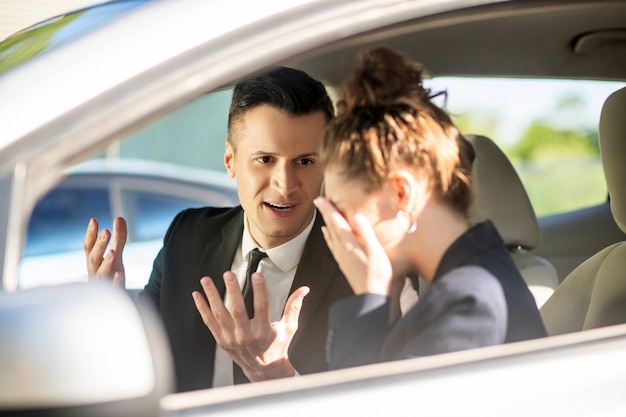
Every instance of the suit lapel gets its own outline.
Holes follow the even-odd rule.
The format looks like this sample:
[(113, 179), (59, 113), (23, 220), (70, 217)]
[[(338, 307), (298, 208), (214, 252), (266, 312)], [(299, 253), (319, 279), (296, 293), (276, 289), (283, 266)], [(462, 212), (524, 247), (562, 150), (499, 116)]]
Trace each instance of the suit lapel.
[(202, 258), (199, 267), (199, 272), (197, 276), (210, 276), (217, 288), (223, 299), (225, 292), (225, 286), (223, 280), (223, 273), (231, 269), (234, 256), (241, 240), (243, 229), (243, 212), (241, 209), (240, 212), (234, 216), (219, 230), (211, 230), (212, 235), (209, 236), (204, 248)]

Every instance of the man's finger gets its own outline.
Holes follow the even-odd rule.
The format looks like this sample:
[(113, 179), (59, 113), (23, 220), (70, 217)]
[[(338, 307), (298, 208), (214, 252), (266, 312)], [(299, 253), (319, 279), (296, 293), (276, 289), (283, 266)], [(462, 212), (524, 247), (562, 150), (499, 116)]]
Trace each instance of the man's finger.
[(230, 314), (235, 323), (237, 328), (243, 329), (247, 327), (249, 320), (247, 311), (243, 297), (242, 290), (237, 279), (237, 276), (231, 271), (226, 271), (223, 275), (226, 291), (228, 297)]
[(192, 297), (197, 310), (199, 313), (204, 323), (215, 336), (218, 336), (214, 333), (219, 329), (219, 325), (213, 315), (210, 308), (206, 301), (202, 295), (199, 291), (192, 291)]
[(88, 256), (92, 249), (97, 239), (98, 231), (98, 223), (95, 218), (91, 218), (89, 222), (83, 242), (83, 247), (85, 255)]
[(111, 243), (111, 249), (115, 250), (122, 257), (122, 253), (127, 240), (127, 235), (128, 233), (127, 228), (127, 224), (124, 218), (120, 217), (115, 217), (113, 224), (113, 231)]
[(87, 256), (88, 268), (89, 275), (92, 276), (98, 275), (101, 276), (103, 275), (103, 271), (101, 267), (103, 262), (104, 262), (103, 257), (110, 239), (110, 233), (106, 228), (99, 233), (94, 245), (91, 251)]
[(294, 291), (288, 299), (285, 307), (282, 320), (286, 328), (295, 333), (298, 327), (298, 322), (301, 309), (303, 301), (305, 297), (310, 291), (310, 287), (303, 286)]
[(269, 302), (269, 297), (264, 277), (262, 273), (257, 272), (252, 274), (251, 279), (253, 293), (254, 315), (253, 320), (257, 323), (256, 326), (265, 324), (268, 329), (271, 325)]
[(207, 297), (212, 314), (217, 324), (221, 327), (227, 326), (228, 327), (232, 327), (232, 320), (230, 314), (226, 308), (218, 291), (210, 277), (203, 277), (200, 281), (204, 292)]
[(83, 247), (85, 255), (88, 274), (89, 278), (95, 276), (98, 269), (102, 261), (102, 254), (94, 256), (93, 251), (98, 238), (98, 223), (95, 218), (91, 218), (89, 222), (83, 242)]
[(123, 272), (119, 271), (118, 271), (114, 273), (113, 278), (113, 284), (116, 285), (121, 286), (119, 287), (125, 288), (125, 277)]
[(115, 272), (121, 272), (116, 269), (116, 263), (118, 259), (118, 255), (115, 251), (111, 249), (101, 261), (101, 263), (96, 272), (95, 276), (99, 278), (105, 278), (114, 279)]

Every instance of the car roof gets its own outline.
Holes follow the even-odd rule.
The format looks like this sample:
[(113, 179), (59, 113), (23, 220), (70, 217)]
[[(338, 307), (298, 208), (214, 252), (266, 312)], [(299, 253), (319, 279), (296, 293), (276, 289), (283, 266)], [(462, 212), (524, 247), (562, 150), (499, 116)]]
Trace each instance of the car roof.
[[(433, 75), (530, 76), (626, 80), (626, 3), (606, 0), (411, 1), (347, 0), (331, 2), (282, 0), (256, 7), (238, 0), (226, 3), (201, 0), (178, 0), (146, 3), (122, 14), (114, 20), (20, 66), (18, 71), (9, 71), (0, 77), (0, 95), (13, 98), (0, 103), (0, 119), (7, 121), (0, 135), (0, 153), (17, 152), (17, 139), (34, 134), (56, 119), (136, 76), (145, 75), (155, 66), (165, 67), (167, 61), (191, 51), (234, 42), (247, 43), (265, 25), (289, 27), (289, 22), (299, 22), (301, 35), (311, 39), (298, 40), (300, 45), (311, 45), (311, 50), (288, 61), (294, 66), (302, 68), (329, 84), (337, 84), (352, 67), (356, 50), (381, 42), (398, 49), (425, 65)], [(212, 82), (205, 85), (207, 89), (231, 84), (246, 73), (231, 66), (229, 70), (215, 67)], [(265, 47), (266, 58), (257, 58), (260, 66), (271, 65), (296, 52), (284, 38), (285, 47), (273, 54)], [(185, 22), (174, 31), (163, 30), (163, 22)], [(342, 23), (343, 27), (323, 27), (324, 22)], [(95, 49), (88, 60), (79, 59)], [(56, 97), (53, 103), (40, 97)], [(372, 14), (377, 14), (376, 23), (372, 23)]]
[[(0, 119), (8, 121), (0, 133), (0, 151), (4, 154), (12, 151), (11, 147), (18, 139), (25, 144), (30, 136), (39, 136), (37, 130), (83, 106), (96, 97), (115, 89), (125, 89), (127, 82), (141, 83), (139, 76), (152, 78), (151, 70), (183, 54), (230, 33), (237, 35), (237, 29), (290, 8), (307, 0), (276, 0), (262, 7), (237, 0), (225, 3), (201, 0), (177, 0), (171, 1), (149, 2), (120, 15), (114, 20), (32, 59), (0, 76), (0, 97), (11, 97), (10, 101), (3, 100), (0, 104)], [(175, 31), (164, 30), (164, 22), (182, 22)], [(54, 97), (54, 100), (42, 100), (41, 97)], [(18, 145), (23, 152), (25, 145)], [(86, 55), (91, 59), (80, 59)]]
[(353, 66), (356, 53), (364, 47), (379, 44), (391, 47), (426, 65), (430, 73), (436, 76), (526, 77), (613, 80), (626, 80), (626, 2), (604, 1), (512, 1), (427, 16), (409, 19), (373, 30), (363, 36), (348, 37), (334, 45), (322, 54), (293, 62), (330, 84), (338, 84)]
[(79, 38), (138, 6), (152, 0), (115, 0), (71, 11), (67, 13), (49, 18), (44, 21), (23, 29), (7, 37), (0, 45), (0, 74), (31, 60), (48, 51)]

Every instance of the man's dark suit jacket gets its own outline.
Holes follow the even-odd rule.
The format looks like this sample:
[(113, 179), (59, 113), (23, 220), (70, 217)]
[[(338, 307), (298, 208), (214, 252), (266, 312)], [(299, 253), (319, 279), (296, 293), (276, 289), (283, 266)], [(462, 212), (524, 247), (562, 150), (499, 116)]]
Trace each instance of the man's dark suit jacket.
[[(190, 209), (179, 213), (170, 226), (164, 240), (164, 245), (155, 260), (151, 277), (140, 297), (151, 299), (160, 313), (169, 339), (174, 360), (178, 392), (212, 387), (216, 343), (196, 309), (191, 295), (194, 290), (203, 291), (199, 282), (203, 276), (210, 276), (223, 297), (226, 289), (221, 275), (230, 269), (243, 232), (243, 211), (240, 206), (233, 208), (210, 208)], [(352, 294), (352, 290), (340, 271), (321, 234), (322, 218), (318, 215), (301, 257), (290, 292), (303, 285), (309, 286), (311, 290), (304, 300), (299, 321), (299, 327), (289, 348), (289, 359), (300, 374), (305, 374), (323, 371), (329, 369), (325, 360), (325, 344), (327, 333), (329, 307), (334, 301)]]

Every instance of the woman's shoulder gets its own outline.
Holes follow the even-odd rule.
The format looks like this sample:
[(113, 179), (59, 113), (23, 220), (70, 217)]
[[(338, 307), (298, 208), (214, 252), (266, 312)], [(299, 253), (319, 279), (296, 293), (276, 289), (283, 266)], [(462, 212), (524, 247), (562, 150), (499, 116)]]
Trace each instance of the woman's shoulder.
[(507, 304), (504, 290), (499, 279), (492, 274), (489, 270), (480, 266), (472, 265), (467, 265), (453, 269), (435, 281), (429, 290), (430, 294), (430, 301), (433, 302), (451, 305), (466, 305), (467, 308), (490, 311), (492, 314), (501, 315), (506, 319)]
[(499, 279), (487, 269), (478, 265), (465, 265), (453, 269), (438, 279), (433, 286), (435, 288), (439, 287), (448, 291), (452, 291), (466, 293), (476, 293), (481, 294), (494, 292), (503, 294), (502, 286)]

